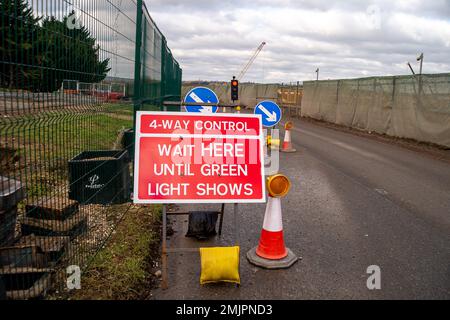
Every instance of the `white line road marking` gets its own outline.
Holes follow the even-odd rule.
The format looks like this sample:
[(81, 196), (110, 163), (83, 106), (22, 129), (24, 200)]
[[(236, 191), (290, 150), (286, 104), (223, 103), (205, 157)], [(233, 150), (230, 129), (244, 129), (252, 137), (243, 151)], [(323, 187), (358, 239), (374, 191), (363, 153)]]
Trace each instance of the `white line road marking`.
[(384, 196), (388, 195), (389, 194), (386, 190), (382, 189), (375, 189), (376, 192)]
[(340, 147), (347, 150), (351, 151), (364, 157), (371, 158), (375, 160), (377, 160), (381, 162), (391, 164), (391, 162), (386, 159), (375, 154), (370, 152), (364, 151), (358, 148), (352, 146), (346, 143), (341, 142), (335, 139), (325, 137), (319, 134), (317, 134), (305, 129), (293, 128), (292, 130), (296, 131), (300, 133), (306, 134), (325, 141), (332, 144)]

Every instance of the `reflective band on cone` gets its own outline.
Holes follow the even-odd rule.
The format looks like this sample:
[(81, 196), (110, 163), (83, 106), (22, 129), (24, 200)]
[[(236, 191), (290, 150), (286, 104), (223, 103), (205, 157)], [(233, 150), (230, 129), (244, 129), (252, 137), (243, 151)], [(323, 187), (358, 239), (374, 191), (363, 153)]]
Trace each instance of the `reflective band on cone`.
[(288, 254), (284, 241), (283, 230), (281, 207), (281, 199), (277, 198), (269, 197), (265, 215), (265, 217), (259, 245), (256, 251), (256, 254), (261, 257), (270, 260), (279, 260), (285, 258)]
[(292, 145), (291, 147), (291, 135), (290, 130), (286, 130), (284, 143), (283, 144), (283, 148), (284, 150), (291, 149)]

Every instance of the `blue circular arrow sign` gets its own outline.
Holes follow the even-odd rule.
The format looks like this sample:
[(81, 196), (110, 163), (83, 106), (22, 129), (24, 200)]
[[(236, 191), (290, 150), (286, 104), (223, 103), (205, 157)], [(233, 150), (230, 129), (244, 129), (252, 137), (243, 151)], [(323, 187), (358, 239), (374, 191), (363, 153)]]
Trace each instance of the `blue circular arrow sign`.
[[(219, 104), (219, 100), (215, 92), (208, 88), (204, 87), (196, 87), (188, 92), (186, 96), (184, 101), (187, 103), (206, 103)], [(215, 113), (219, 110), (218, 106), (185, 106), (186, 112), (199, 113), (208, 113), (206, 114)]]
[(271, 101), (264, 101), (259, 103), (258, 103), (255, 108), (255, 114), (262, 115), (262, 123), (264, 127), (272, 127), (278, 124), (281, 120), (282, 116), (282, 112), (280, 107), (275, 103)]

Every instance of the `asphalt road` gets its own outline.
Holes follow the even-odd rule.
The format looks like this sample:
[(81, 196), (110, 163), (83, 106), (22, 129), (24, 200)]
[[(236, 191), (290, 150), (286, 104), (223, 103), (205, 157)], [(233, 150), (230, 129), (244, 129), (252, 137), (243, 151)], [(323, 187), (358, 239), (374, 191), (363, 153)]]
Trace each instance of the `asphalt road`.
[[(292, 179), (293, 189), (283, 201), (284, 232), (287, 245), (302, 259), (290, 269), (273, 271), (259, 269), (249, 264), (245, 258), (246, 252), (258, 243), (264, 215), (265, 205), (242, 205), (240, 219), (241, 272), (242, 284), (240, 288), (229, 285), (211, 285), (202, 287), (199, 283), (200, 261), (198, 253), (173, 254), (169, 256), (169, 290), (156, 289), (153, 293), (154, 299), (450, 299), (450, 164), (399, 146), (331, 129), (320, 125), (298, 120), (293, 133), (293, 142), (298, 151), (294, 154), (281, 154), (281, 171)], [(201, 243), (185, 238), (187, 218), (179, 217), (174, 221), (175, 234), (170, 241), (171, 246), (190, 247), (233, 244), (232, 207), (228, 205), (223, 238)], [(366, 283), (368, 277), (367, 268), (372, 265), (378, 265), (381, 269), (381, 290), (368, 290)], [(210, 208), (215, 206), (192, 206), (180, 210)]]

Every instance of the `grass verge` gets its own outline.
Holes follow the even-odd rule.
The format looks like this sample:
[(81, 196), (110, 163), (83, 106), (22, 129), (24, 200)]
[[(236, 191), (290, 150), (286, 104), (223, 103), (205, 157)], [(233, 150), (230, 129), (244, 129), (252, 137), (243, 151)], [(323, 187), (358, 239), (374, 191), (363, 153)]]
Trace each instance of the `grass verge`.
[(82, 275), (82, 288), (74, 293), (70, 299), (77, 300), (141, 300), (150, 298), (150, 290), (154, 283), (154, 263), (157, 259), (159, 250), (159, 235), (161, 212), (161, 206), (149, 206), (141, 207), (133, 206), (121, 221), (105, 247), (100, 250), (89, 265), (87, 270)]

